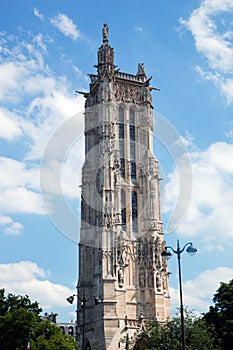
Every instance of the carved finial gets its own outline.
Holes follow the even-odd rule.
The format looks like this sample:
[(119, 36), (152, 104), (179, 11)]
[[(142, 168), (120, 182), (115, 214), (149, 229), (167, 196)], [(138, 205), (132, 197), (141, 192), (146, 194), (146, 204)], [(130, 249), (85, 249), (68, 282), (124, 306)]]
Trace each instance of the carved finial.
[(108, 25), (105, 23), (102, 30), (103, 40), (104, 45), (106, 43), (108, 43)]

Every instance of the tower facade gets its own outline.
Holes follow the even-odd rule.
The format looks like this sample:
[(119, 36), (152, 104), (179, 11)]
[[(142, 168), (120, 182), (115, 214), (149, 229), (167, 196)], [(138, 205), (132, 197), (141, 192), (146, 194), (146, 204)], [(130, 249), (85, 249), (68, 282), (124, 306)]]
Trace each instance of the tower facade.
[(109, 44), (108, 27), (105, 23), (102, 32), (103, 42), (98, 52), (97, 74), (90, 74), (90, 91), (84, 94), (86, 98), (85, 113), (85, 162), (82, 169), (81, 228), (79, 249), (78, 312), (78, 331), (80, 345), (85, 344), (84, 349), (113, 350), (126, 349), (126, 343), (140, 328), (146, 320), (156, 319), (164, 322), (170, 315), (167, 266), (160, 256), (165, 246), (163, 235), (160, 208), (159, 177), (158, 163), (153, 153), (153, 111), (150, 81), (147, 77), (143, 64), (139, 64), (136, 75), (121, 72), (114, 64), (114, 50)]

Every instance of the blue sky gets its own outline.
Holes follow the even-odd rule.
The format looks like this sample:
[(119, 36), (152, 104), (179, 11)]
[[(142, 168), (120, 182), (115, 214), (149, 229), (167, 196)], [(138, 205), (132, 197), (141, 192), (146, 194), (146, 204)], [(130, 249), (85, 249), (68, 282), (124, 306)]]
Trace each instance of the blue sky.
[[(9, 0), (0, 4), (0, 219), (0, 287), (17, 294), (26, 294), (40, 302), (45, 311), (59, 312), (59, 320), (66, 321), (74, 318), (74, 307), (66, 303), (65, 298), (74, 292), (77, 278), (77, 246), (70, 235), (59, 231), (47, 214), (41, 195), (45, 188), (52, 195), (58, 195), (51, 170), (47, 168), (48, 182), (41, 187), (40, 178), (40, 165), (47, 147), (54, 138), (54, 133), (75, 115), (77, 116), (77, 142), (69, 149), (63, 162), (61, 187), (66, 201), (75, 215), (79, 218), (79, 199), (80, 171), (83, 158), (83, 127), (81, 113), (85, 104), (82, 96), (75, 94), (76, 90), (88, 91), (88, 73), (95, 73), (96, 54), (101, 42), (102, 23), (108, 23), (110, 44), (115, 48), (115, 62), (123, 72), (136, 73), (138, 62), (144, 62), (148, 76), (153, 76), (152, 85), (160, 88), (160, 92), (153, 92), (154, 109), (173, 126), (187, 148), (192, 166), (192, 176), (186, 181), (191, 187), (192, 195), (183, 221), (170, 234), (166, 230), (166, 223), (172, 215), (180, 188), (175, 166), (180, 159), (173, 159), (164, 145), (155, 138), (155, 153), (160, 163), (165, 197), (163, 208), (165, 238), (168, 244), (176, 247), (177, 236), (182, 245), (192, 240), (199, 253), (192, 258), (183, 252), (182, 261), (185, 305), (199, 312), (206, 312), (220, 281), (229, 281), (233, 275), (232, 251), (233, 245), (233, 145), (233, 0), (186, 0), (146, 1), (76, 1), (72, 0), (60, 1)], [(169, 263), (172, 311), (178, 306), (177, 260), (174, 256)]]

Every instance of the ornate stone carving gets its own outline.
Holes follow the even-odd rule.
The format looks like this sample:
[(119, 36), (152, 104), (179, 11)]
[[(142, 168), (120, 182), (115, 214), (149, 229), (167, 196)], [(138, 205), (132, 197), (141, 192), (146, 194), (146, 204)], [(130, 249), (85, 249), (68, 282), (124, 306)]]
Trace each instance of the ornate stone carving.
[(115, 87), (116, 91), (115, 92), (115, 96), (117, 101), (125, 102), (129, 103), (140, 103), (140, 98), (139, 100), (140, 92), (139, 94), (140, 89), (139, 86), (134, 85), (121, 82), (123, 83), (118, 82)]
[[(87, 297), (95, 295), (100, 297), (104, 302), (98, 305), (96, 309), (87, 308), (86, 323), (94, 320), (94, 329), (85, 328), (86, 336), (95, 348), (107, 350), (118, 348), (122, 337), (133, 336), (134, 332), (140, 330), (144, 321), (157, 317), (158, 321), (163, 321), (169, 317), (169, 303), (167, 265), (160, 256), (164, 247), (160, 214), (158, 168), (153, 152), (151, 137), (153, 129), (150, 79), (147, 79), (143, 64), (139, 64), (136, 75), (120, 72), (114, 64), (114, 50), (109, 44), (108, 27), (105, 23), (102, 29), (103, 42), (98, 51), (97, 74), (90, 74), (90, 91), (84, 94), (86, 105), (85, 116), (85, 135), (86, 157), (82, 172), (81, 234), (80, 245), (79, 284), (85, 284)], [(131, 107), (135, 112), (135, 134), (129, 126)], [(133, 226), (133, 209), (137, 209), (137, 234), (131, 230)], [(131, 178), (130, 165), (133, 161), (137, 166), (136, 180)], [(119, 128), (119, 108), (122, 108), (124, 117), (124, 129)], [(81, 248), (83, 243), (95, 246), (95, 251)], [(82, 313), (78, 313), (78, 323), (82, 327)], [(132, 191), (137, 191), (137, 201), (132, 200)], [(132, 150), (132, 138), (137, 143), (134, 153)]]

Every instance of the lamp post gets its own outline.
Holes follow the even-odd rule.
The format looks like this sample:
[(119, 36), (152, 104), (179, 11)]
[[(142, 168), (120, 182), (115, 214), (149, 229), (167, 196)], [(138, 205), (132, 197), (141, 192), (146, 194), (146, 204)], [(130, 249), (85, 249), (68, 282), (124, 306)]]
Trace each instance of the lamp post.
[[(77, 302), (76, 321), (76, 340), (78, 340), (78, 300), (80, 301), (80, 305), (83, 310), (83, 318), (82, 337), (82, 350), (85, 350), (85, 318), (86, 304), (90, 299), (91, 298), (86, 298), (85, 291), (82, 298), (80, 298), (78, 294), (76, 294), (69, 296), (66, 300), (71, 304), (73, 304), (75, 296), (77, 297)], [(95, 296), (93, 296), (95, 304), (96, 305), (100, 303), (101, 301), (100, 299)]]
[[(76, 294), (74, 294), (72, 295), (67, 298), (66, 297), (66, 301), (70, 303), (71, 304), (73, 304), (75, 297), (77, 297), (77, 309), (78, 307), (78, 295)], [(76, 310), (76, 331), (75, 338), (77, 342), (78, 339), (78, 310)]]
[(193, 246), (192, 242), (187, 242), (181, 250), (179, 243), (179, 240), (177, 240), (177, 248), (176, 250), (174, 249), (170, 246), (166, 246), (164, 251), (162, 251), (161, 256), (166, 259), (169, 259), (172, 255), (169, 249), (173, 251), (177, 256), (178, 262), (179, 285), (180, 303), (180, 307), (181, 327), (182, 347), (182, 350), (186, 350), (185, 330), (184, 323), (184, 318), (183, 299), (182, 290), (181, 269), (181, 265), (180, 261), (181, 259), (181, 255), (187, 246), (186, 252), (191, 255), (194, 255), (197, 251), (197, 249), (193, 247)]

